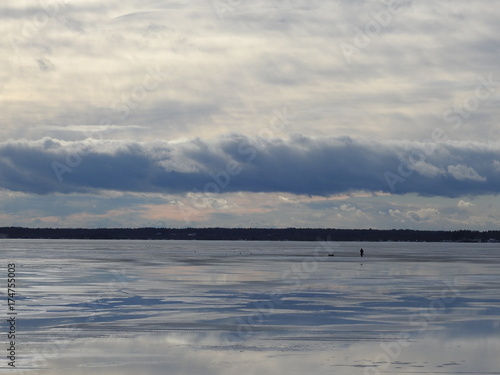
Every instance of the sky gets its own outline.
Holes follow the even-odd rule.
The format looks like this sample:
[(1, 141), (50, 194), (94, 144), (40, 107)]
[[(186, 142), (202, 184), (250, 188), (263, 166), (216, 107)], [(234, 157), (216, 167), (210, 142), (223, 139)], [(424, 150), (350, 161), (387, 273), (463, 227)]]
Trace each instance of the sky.
[(500, 216), (500, 128), (497, 123), (500, 110), (500, 10), (493, 1), (329, 0), (203, 0), (181, 1), (143, 0), (21, 0), (0, 5), (0, 174), (0, 226), (57, 227), (314, 227), (395, 229), (496, 230)]

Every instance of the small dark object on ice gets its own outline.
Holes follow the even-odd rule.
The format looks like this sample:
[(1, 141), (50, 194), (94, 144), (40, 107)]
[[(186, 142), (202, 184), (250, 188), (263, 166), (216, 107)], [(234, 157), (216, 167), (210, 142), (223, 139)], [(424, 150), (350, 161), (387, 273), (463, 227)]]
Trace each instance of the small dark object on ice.
[(360, 252), (360, 256), (363, 257), (364, 253), (364, 251), (361, 247)]
[(333, 257), (334, 255), (335, 254), (331, 253), (327, 255), (330, 257)]

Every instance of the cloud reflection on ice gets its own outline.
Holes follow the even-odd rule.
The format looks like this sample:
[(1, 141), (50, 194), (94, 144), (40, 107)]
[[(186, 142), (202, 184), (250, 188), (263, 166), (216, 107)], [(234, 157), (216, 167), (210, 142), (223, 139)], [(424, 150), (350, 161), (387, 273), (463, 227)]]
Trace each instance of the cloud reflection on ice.
[(346, 337), (347, 342), (337, 341), (302, 341), (273, 340), (269, 342), (263, 337), (264, 344), (259, 340), (249, 342), (234, 352), (220, 346), (216, 337), (201, 337), (195, 334), (185, 333), (167, 333), (154, 335), (144, 335), (131, 338), (111, 338), (100, 340), (89, 340), (71, 345), (65, 358), (47, 362), (51, 370), (36, 372), (40, 374), (67, 374), (69, 368), (74, 375), (90, 373), (111, 375), (118, 374), (124, 375), (142, 373), (147, 374), (208, 375), (215, 374), (222, 375), (240, 372), (246, 374), (272, 375), (279, 374), (336, 374), (340, 375), (390, 373), (406, 372), (432, 374), (437, 373), (496, 374), (491, 370), (500, 368), (500, 361), (498, 357), (500, 338), (465, 338), (455, 339), (430, 336), (409, 343), (394, 360), (389, 363), (384, 363), (384, 352), (379, 342), (349, 342), (348, 333)]
[(19, 366), (34, 374), (234, 374), (312, 374), (447, 373), (495, 374), (500, 367), (500, 341), (499, 254), (494, 244), (444, 244), (364, 243), (365, 258), (359, 259), (359, 243), (332, 243), (327, 245), (335, 258), (316, 251), (318, 243), (152, 241), (6, 241), (0, 252), (15, 246), (20, 282), (20, 323)]

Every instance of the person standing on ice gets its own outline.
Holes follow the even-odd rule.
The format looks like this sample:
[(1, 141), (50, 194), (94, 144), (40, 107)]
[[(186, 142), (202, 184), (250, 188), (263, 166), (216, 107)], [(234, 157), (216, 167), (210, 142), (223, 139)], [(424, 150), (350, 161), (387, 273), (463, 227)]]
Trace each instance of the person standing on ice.
[(363, 257), (364, 253), (364, 251), (362, 247), (360, 250), (360, 256)]

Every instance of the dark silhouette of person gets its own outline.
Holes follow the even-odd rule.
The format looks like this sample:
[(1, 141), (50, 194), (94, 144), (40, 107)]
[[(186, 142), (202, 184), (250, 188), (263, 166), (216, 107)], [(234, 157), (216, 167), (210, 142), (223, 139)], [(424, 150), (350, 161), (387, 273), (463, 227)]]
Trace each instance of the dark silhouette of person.
[(360, 256), (363, 257), (364, 253), (364, 251), (362, 247), (360, 250)]

